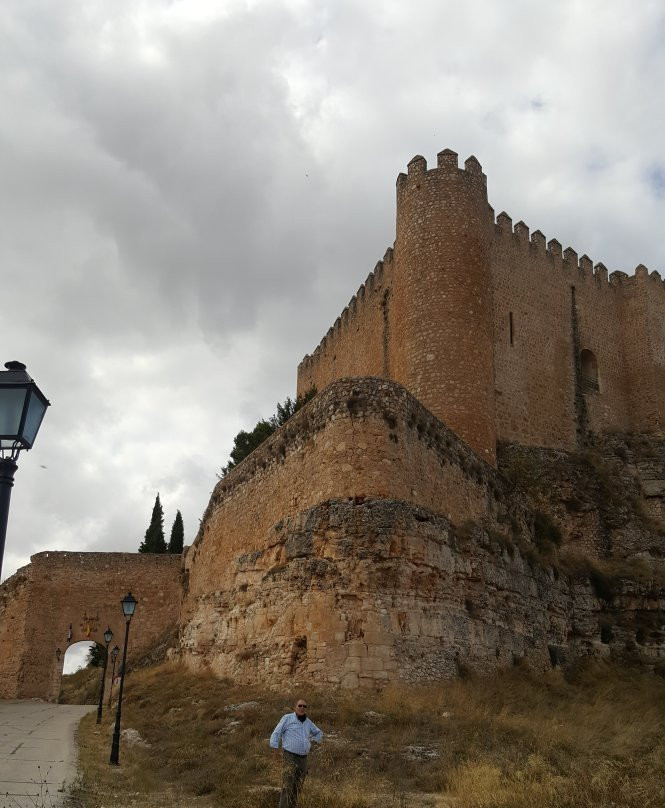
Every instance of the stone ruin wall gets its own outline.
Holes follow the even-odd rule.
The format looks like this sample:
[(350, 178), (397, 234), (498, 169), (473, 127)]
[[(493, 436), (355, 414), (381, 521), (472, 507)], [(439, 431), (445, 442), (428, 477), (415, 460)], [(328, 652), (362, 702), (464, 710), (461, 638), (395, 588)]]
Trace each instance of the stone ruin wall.
[[(30, 582), (29, 565), (20, 569), (12, 576), (4, 581), (0, 587), (0, 698), (19, 698), (22, 670), (23, 638), (26, 633), (26, 626), (30, 618)], [(53, 655), (52, 663), (55, 659), (55, 646), (53, 646)]]
[[(400, 508), (417, 509), (458, 525), (470, 520), (491, 525), (496, 516), (498, 475), (398, 384), (380, 379), (337, 380), (216, 485), (198, 536), (186, 557), (188, 578), (181, 622), (181, 651), (190, 665), (209, 664), (216, 673), (244, 679), (283, 675), (297, 664), (310, 673), (325, 668), (322, 681), (357, 683), (358, 664), (366, 676), (379, 680), (398, 671), (394, 636), (378, 603), (388, 597), (359, 569), (371, 556), (371, 535), (383, 531), (386, 518), (396, 523), (385, 527), (386, 551), (396, 571), (402, 563), (402, 517), (394, 519)], [(362, 528), (355, 514), (366, 513), (367, 529)], [(379, 662), (387, 653), (395, 664), (391, 668)], [(339, 571), (330, 578), (321, 573), (338, 567)], [(327, 585), (317, 584), (319, 572)]]
[[(563, 250), (556, 238), (548, 241), (538, 229), (532, 235), (522, 221), (513, 226), (510, 217), (503, 212), (494, 219), (492, 209), (486, 205), (489, 226), (487, 286), (491, 287), (493, 390), (497, 439), (506, 443), (575, 449), (585, 432), (630, 431), (662, 434), (665, 424), (665, 285), (658, 274), (638, 265), (634, 277), (615, 271), (609, 277), (606, 268), (569, 248)], [(408, 232), (409, 209), (401, 216), (408, 176), (402, 174), (398, 180), (398, 236), (393, 253), (390, 249), (313, 353), (305, 357), (298, 368), (299, 395), (314, 385), (320, 390), (336, 378), (368, 372), (391, 379), (399, 375), (399, 351), (406, 341), (398, 336), (418, 296), (412, 289), (407, 296), (394, 294), (396, 281), (404, 271), (399, 232)], [(468, 159), (465, 169), (456, 169), (457, 155), (447, 150), (439, 155), (439, 167), (428, 170), (422, 157), (409, 163), (409, 181), (441, 183), (441, 204), (457, 212), (465, 191), (464, 176), (469, 174), (470, 182), (482, 174), (475, 158)], [(443, 344), (453, 345), (464, 361), (474, 349), (450, 332), (450, 319), (432, 309), (431, 316), (419, 315), (423, 333), (432, 330), (432, 317), (443, 322), (433, 330), (442, 332)], [(582, 390), (575, 356), (585, 349), (593, 351), (598, 363), (599, 391)], [(484, 225), (478, 231), (464, 236), (457, 252), (446, 264), (448, 276), (444, 298), (455, 299), (455, 273), (464, 262), (465, 240), (484, 239)], [(444, 402), (442, 413), (431, 406), (438, 416), (478, 451), (465, 423), (456, 429), (453, 404)], [(459, 338), (480, 330), (476, 311), (467, 324), (456, 323)], [(414, 384), (399, 379), (423, 401), (423, 393), (413, 388), (429, 383), (426, 366)], [(425, 270), (421, 297), (435, 297), (435, 273), (427, 284)], [(445, 210), (430, 235), (435, 247), (446, 222)], [(466, 373), (471, 377), (477, 373), (478, 362), (468, 360)], [(460, 228), (456, 224), (443, 238), (458, 238)]]
[[(182, 597), (181, 556), (160, 556), (131, 553), (89, 553), (43, 552), (32, 556), (30, 563), (4, 582), (0, 588), (0, 698), (43, 698), (57, 701), (66, 649), (77, 642), (88, 639), (104, 645), (103, 634), (109, 625), (113, 632), (112, 645), (123, 646), (125, 626), (121, 605), (122, 599), (130, 589), (139, 602), (131, 624), (128, 652), (129, 661), (150, 649), (163, 635), (176, 626)], [(62, 653), (59, 662), (55, 653), (58, 646)]]

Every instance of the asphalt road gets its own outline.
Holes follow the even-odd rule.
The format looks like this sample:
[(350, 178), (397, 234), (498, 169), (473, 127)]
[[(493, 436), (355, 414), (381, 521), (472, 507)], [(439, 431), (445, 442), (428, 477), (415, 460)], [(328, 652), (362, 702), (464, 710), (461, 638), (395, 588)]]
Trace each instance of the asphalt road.
[(96, 707), (88, 705), (60, 705), (34, 701), (0, 701), (0, 808), (55, 808), (63, 804), (65, 783), (72, 781), (76, 773), (76, 751), (74, 743), (74, 731), (81, 717)]

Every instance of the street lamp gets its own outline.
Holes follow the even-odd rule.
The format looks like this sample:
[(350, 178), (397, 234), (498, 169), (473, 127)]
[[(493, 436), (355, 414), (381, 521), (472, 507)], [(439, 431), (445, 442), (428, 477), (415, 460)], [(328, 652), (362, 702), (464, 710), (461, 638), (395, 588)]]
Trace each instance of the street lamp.
[(100, 693), (96, 723), (100, 725), (102, 717), (102, 710), (106, 675), (108, 658), (108, 648), (113, 636), (110, 626), (104, 633), (104, 639), (106, 644), (103, 668), (100, 689)]
[(32, 448), (49, 402), (26, 371), (26, 366), (18, 361), (5, 362), (6, 371), (0, 371), (0, 574), (2, 566), (11, 492), (14, 482), (14, 475), (18, 467), (16, 462), (21, 450), (28, 450)]
[(109, 709), (111, 708), (112, 698), (113, 683), (115, 675), (115, 668), (117, 657), (119, 653), (119, 648), (116, 644), (111, 651), (112, 665), (112, 673), (110, 685), (109, 701), (108, 705)]
[(121, 675), (118, 700), (112, 744), (110, 759), (111, 764), (119, 764), (119, 752), (120, 730), (122, 698), (126, 668), (126, 661), (129, 631), (129, 626), (137, 604), (137, 601), (130, 592), (122, 600), (122, 607), (126, 622), (125, 642), (124, 643)]

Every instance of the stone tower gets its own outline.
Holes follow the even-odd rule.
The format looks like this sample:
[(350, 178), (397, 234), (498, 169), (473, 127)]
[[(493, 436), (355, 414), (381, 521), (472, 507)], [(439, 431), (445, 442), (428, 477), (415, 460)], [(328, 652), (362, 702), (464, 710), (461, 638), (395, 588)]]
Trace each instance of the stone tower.
[(397, 181), (397, 222), (394, 259), (395, 265), (391, 309), (391, 377), (402, 384), (489, 463), (495, 465), (496, 451), (490, 251), (493, 225), (492, 212), (487, 201), (486, 178), (475, 156), (466, 160), (464, 169), (458, 168), (457, 153), (447, 149), (438, 154), (438, 167), (428, 170), (424, 157), (414, 157), (408, 165), (408, 174), (399, 174)]

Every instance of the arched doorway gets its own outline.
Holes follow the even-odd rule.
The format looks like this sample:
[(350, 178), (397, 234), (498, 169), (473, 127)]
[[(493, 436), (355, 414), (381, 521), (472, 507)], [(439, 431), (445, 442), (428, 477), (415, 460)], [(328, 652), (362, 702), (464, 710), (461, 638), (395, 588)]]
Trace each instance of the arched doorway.
[(48, 551), (32, 556), (31, 563), (0, 584), (0, 697), (11, 699), (40, 698), (55, 702), (58, 698), (67, 649), (80, 641), (102, 644), (106, 627), (113, 632), (113, 644), (123, 645), (125, 625), (121, 601), (131, 591), (138, 601), (126, 657), (129, 663), (164, 639), (174, 636), (182, 596), (181, 557), (175, 554), (79, 553)]
[(59, 689), (58, 702), (68, 704), (98, 704), (104, 658), (107, 652), (104, 646), (93, 641), (86, 640), (73, 643), (66, 649), (62, 663), (62, 671)]

